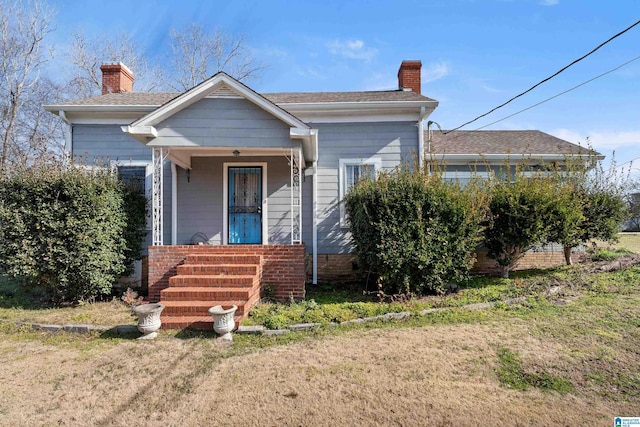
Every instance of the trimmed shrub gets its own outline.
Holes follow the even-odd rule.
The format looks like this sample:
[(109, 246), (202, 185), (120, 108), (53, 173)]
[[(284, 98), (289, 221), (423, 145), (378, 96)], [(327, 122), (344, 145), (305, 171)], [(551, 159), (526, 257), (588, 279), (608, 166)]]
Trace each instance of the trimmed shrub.
[(546, 242), (550, 228), (556, 219), (558, 205), (557, 201), (563, 198), (563, 193), (554, 178), (541, 173), (533, 177), (525, 176), (523, 168), (517, 167), (512, 181), (500, 179), (494, 179), (491, 188), (491, 200), (489, 204), (489, 212), (484, 243), (488, 250), (488, 256), (497, 261), (502, 271), (502, 277), (507, 278), (510, 271), (525, 252), (535, 246)]
[(604, 169), (601, 161), (593, 155), (587, 161), (581, 160), (567, 160), (565, 169), (556, 168), (554, 178), (561, 189), (556, 202), (555, 213), (556, 218), (550, 230), (548, 241), (559, 243), (563, 245), (567, 264), (572, 264), (571, 255), (572, 248), (594, 240), (604, 240), (612, 243), (617, 241), (617, 234), (630, 213), (625, 199), (628, 186), (628, 175), (623, 171), (617, 173), (614, 159), (609, 170)]
[(126, 215), (123, 206), (123, 189), (115, 175), (109, 170), (89, 170), (73, 167), (63, 170), (56, 166), (42, 166), (0, 179), (0, 266), (8, 275), (21, 279), (24, 284), (43, 288), (55, 302), (85, 300), (110, 293), (114, 282), (124, 272), (127, 243), (124, 237)]
[(391, 172), (382, 172), (375, 180), (363, 179), (351, 188), (344, 201), (359, 264), (366, 271), (377, 274), (384, 293), (410, 293), (421, 294), (429, 292), (444, 293), (448, 282), (465, 279), (474, 261), (473, 254), (480, 240), (481, 226), (486, 210), (486, 197), (476, 184), (471, 183), (464, 187), (457, 182), (444, 181), (439, 173), (432, 174), (411, 169), (406, 164)]
[(125, 227), (123, 231), (123, 236), (125, 240), (125, 248), (123, 253), (125, 269), (122, 274), (126, 276), (133, 272), (133, 262), (142, 258), (143, 245), (145, 236), (147, 235), (146, 226), (148, 211), (148, 201), (139, 184), (133, 183), (121, 183), (120, 189), (123, 201), (123, 206), (125, 217)]

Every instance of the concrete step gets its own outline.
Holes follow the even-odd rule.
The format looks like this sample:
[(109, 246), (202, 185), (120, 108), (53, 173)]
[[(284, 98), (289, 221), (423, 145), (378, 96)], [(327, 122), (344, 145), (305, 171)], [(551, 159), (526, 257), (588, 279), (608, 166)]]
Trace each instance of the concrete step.
[(177, 275), (169, 278), (169, 286), (172, 287), (248, 287), (259, 286), (260, 278), (256, 275), (236, 275), (232, 276), (224, 275), (206, 275)]
[(248, 301), (260, 291), (259, 287), (252, 288), (250, 287), (170, 287), (161, 291), (160, 295), (160, 299), (163, 304), (166, 301), (237, 301), (239, 300)]
[(225, 255), (203, 254), (196, 254), (192, 255), (187, 255), (184, 265), (191, 264), (249, 264), (260, 265), (262, 261), (262, 257), (258, 255)]
[[(196, 315), (194, 316), (163, 316), (161, 329), (191, 329), (209, 331), (213, 331), (213, 318), (210, 316), (202, 316)], [(236, 324), (236, 328), (241, 324), (242, 316), (235, 316), (234, 319)]]
[(237, 275), (244, 276), (249, 275), (254, 276), (258, 274), (259, 265), (253, 264), (186, 264), (177, 266), (177, 275)]

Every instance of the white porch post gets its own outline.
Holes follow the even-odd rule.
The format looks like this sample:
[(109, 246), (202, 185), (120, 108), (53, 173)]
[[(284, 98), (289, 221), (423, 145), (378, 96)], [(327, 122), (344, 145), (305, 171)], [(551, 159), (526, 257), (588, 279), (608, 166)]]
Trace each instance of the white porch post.
[(178, 225), (177, 216), (177, 190), (178, 186), (177, 179), (177, 167), (176, 163), (172, 161), (171, 164), (172, 179), (171, 196), (171, 245), (177, 245), (177, 223)]
[(155, 246), (159, 246), (163, 245), (163, 165), (166, 155), (163, 149), (154, 147), (152, 153), (153, 182), (152, 189), (152, 219), (153, 223), (152, 234), (152, 244)]
[(290, 158), (291, 180), (291, 244), (298, 244), (302, 242), (302, 213), (301, 204), (302, 200), (301, 171), (302, 151), (301, 147), (296, 149), (291, 149)]

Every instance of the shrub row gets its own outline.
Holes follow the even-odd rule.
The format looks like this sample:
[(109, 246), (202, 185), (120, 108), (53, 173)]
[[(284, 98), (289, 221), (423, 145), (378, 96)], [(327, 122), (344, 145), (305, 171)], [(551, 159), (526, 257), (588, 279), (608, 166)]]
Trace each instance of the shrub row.
[(473, 179), (465, 184), (444, 180), (442, 172), (402, 166), (391, 172), (382, 172), (375, 180), (363, 179), (351, 188), (344, 201), (358, 260), (364, 271), (377, 275), (379, 285), (384, 293), (408, 293), (445, 292), (447, 283), (467, 277), (474, 262), (474, 255), (480, 244), (488, 250), (488, 256), (497, 261), (504, 278), (528, 249), (535, 246), (553, 242), (563, 244), (568, 264), (571, 260), (571, 248), (594, 239), (613, 240), (626, 213), (623, 195), (618, 186), (602, 185), (606, 180), (601, 176), (594, 177), (593, 168), (583, 162), (572, 164), (568, 162), (561, 167), (551, 166), (533, 173), (527, 166), (505, 167), (500, 177), (487, 180)]

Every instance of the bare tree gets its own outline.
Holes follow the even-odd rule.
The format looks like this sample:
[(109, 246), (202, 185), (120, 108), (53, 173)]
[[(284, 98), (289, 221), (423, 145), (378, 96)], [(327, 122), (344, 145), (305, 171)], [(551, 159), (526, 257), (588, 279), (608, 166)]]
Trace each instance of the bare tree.
[(29, 167), (37, 163), (49, 163), (62, 160), (64, 156), (64, 135), (63, 124), (60, 118), (44, 110), (41, 106), (55, 100), (61, 100), (61, 87), (46, 77), (41, 77), (32, 87), (29, 96), (25, 101), (19, 115), (14, 135), (14, 142), (10, 145), (9, 156), (13, 167)]
[(71, 98), (85, 98), (101, 94), (102, 80), (100, 69), (101, 65), (108, 62), (121, 62), (131, 69), (136, 79), (135, 86), (138, 91), (152, 91), (161, 89), (162, 76), (159, 68), (152, 68), (143, 54), (141, 48), (134, 42), (129, 33), (123, 32), (117, 34), (112, 38), (104, 38), (88, 39), (81, 30), (73, 34), (73, 40), (70, 51), (66, 53), (69, 60), (74, 66), (70, 77), (69, 90)]
[(0, 136), (1, 140), (0, 165), (0, 175), (4, 175), (9, 160), (12, 155), (16, 156), (20, 151), (20, 146), (29, 145), (24, 139), (29, 137), (22, 128), (22, 124), (25, 120), (25, 106), (39, 87), (40, 67), (52, 57), (52, 52), (43, 51), (45, 37), (53, 30), (51, 26), (52, 11), (37, 0), (26, 0), (20, 1), (0, 0), (0, 95), (1, 121)]
[(234, 36), (217, 29), (212, 33), (207, 33), (201, 25), (192, 23), (178, 30), (172, 29), (170, 34), (172, 51), (171, 64), (171, 73), (165, 83), (173, 89), (184, 92), (220, 71), (224, 71), (240, 81), (257, 77), (258, 73), (266, 67), (251, 56), (246, 44), (244, 35)]

